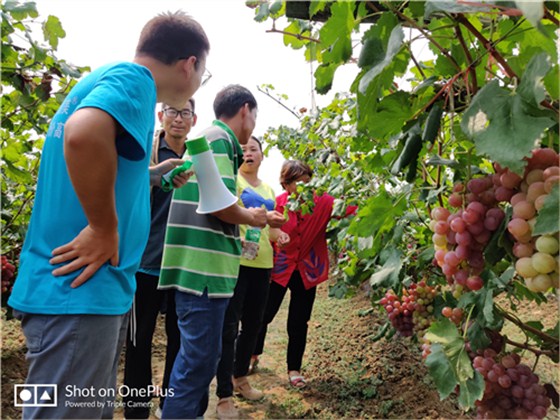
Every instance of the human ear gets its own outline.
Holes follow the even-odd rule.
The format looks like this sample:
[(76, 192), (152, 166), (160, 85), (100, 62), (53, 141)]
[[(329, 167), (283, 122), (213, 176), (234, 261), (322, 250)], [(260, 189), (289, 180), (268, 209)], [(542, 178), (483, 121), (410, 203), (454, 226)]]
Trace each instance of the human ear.
[(195, 56), (191, 56), (186, 59), (180, 61), (182, 61), (183, 62), (182, 69), (184, 72), (188, 74), (192, 72), (196, 72), (196, 65), (197, 59)]

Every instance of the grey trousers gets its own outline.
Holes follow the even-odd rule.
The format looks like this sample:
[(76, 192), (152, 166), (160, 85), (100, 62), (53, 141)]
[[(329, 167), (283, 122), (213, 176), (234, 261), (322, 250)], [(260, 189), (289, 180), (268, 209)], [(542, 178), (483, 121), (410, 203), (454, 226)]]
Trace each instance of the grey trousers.
[(18, 388), (24, 392), (16, 390), (16, 399), (23, 397), (27, 400), (22, 402), (24, 419), (88, 419), (112, 418), (115, 405), (115, 398), (118, 394), (116, 387), (116, 377), (120, 353), (125, 339), (128, 323), (128, 314), (112, 316), (106, 315), (42, 315), (25, 313), (14, 311), (15, 317), (22, 321), (22, 328), (26, 338), (28, 351), (26, 357), (29, 363), (29, 369), (25, 387)]

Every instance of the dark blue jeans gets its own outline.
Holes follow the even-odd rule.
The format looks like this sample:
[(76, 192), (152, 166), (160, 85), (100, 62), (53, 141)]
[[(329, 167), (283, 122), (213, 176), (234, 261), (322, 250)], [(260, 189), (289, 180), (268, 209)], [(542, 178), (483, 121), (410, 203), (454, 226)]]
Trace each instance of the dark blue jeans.
[(162, 419), (190, 419), (203, 416), (208, 406), (209, 386), (216, 373), (221, 353), (221, 347), (222, 331), (225, 314), (230, 298), (208, 298), (206, 290), (202, 296), (176, 291), (175, 296), (176, 308), (181, 339), (180, 350), (175, 360), (169, 383), (169, 391), (163, 408)]

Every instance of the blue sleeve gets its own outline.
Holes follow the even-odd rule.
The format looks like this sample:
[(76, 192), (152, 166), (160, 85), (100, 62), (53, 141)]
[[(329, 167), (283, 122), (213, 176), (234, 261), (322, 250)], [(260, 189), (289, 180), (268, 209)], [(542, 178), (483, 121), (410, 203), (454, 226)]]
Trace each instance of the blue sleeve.
[(81, 102), (77, 109), (91, 107), (100, 109), (108, 113), (118, 122), (125, 132), (117, 137), (116, 145), (118, 153), (124, 158), (135, 161), (143, 159), (150, 151), (151, 137), (146, 135), (153, 130), (155, 123), (156, 90), (154, 81), (148, 69), (133, 63), (120, 63), (111, 66), (99, 77), (93, 88)]

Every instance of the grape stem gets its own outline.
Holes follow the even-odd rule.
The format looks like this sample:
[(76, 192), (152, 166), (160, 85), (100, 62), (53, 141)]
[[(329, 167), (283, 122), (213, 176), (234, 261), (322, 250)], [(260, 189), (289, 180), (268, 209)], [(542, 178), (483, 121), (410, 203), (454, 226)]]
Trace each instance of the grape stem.
[(299, 40), (306, 40), (311, 42), (320, 43), (320, 40), (299, 34), (289, 32), (281, 30), (276, 29), (275, 24), (273, 21), (273, 27), (265, 32), (269, 33), (278, 33), (289, 36), (293, 36)]
[(504, 337), (505, 342), (513, 346), (527, 350), (535, 354), (537, 357), (541, 355), (546, 355), (550, 357), (555, 357), (553, 356), (557, 355), (557, 351), (549, 350), (543, 350), (537, 349), (527, 344), (523, 343), (519, 343), (512, 340), (506, 337)]
[[(466, 320), (465, 325), (469, 325), (470, 319), (472, 315), (473, 311), (475, 307), (473, 304), (470, 309)], [(463, 337), (464, 341), (466, 341), (467, 334), (468, 330), (468, 328), (465, 328), (464, 330)]]
[(530, 332), (541, 338), (545, 341), (556, 344), (558, 343), (558, 339), (551, 336), (539, 330), (524, 323), (518, 318), (509, 313), (502, 308), (497, 305), (496, 306), (503, 317), (507, 319), (516, 325), (523, 330)]

